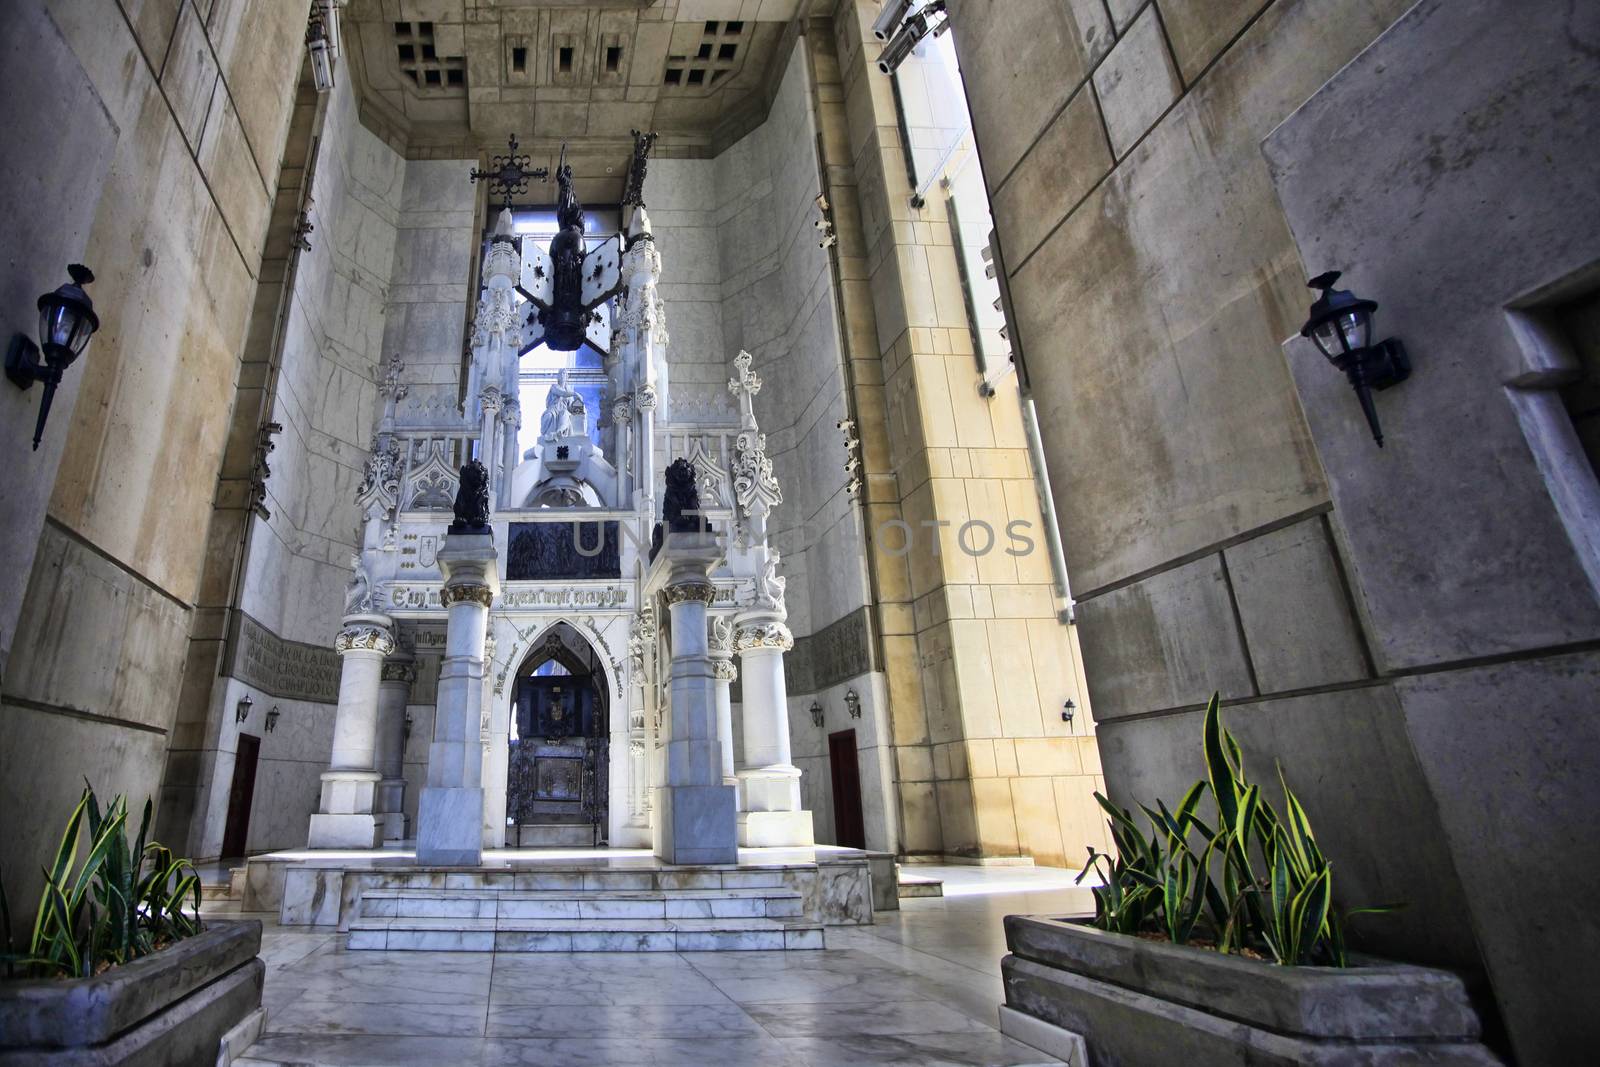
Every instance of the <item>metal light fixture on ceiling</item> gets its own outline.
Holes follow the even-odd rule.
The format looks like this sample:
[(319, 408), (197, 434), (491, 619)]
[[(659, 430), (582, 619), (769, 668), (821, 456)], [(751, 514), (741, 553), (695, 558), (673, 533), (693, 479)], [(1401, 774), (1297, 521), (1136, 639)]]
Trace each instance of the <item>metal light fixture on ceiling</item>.
[(908, 14), (884, 46), (877, 62), (878, 68), (882, 74), (893, 75), (898, 69), (913, 53), (922, 40), (931, 34), (936, 37), (944, 33), (949, 27), (945, 0), (930, 0), (919, 9)]
[(44, 388), (32, 443), (33, 450), (38, 450), (56, 389), (66, 368), (78, 358), (99, 326), (92, 301), (83, 288), (94, 281), (94, 274), (83, 264), (71, 264), (68, 268), (71, 281), (38, 298), (39, 324), (39, 341), (37, 345), (24, 334), (14, 334), (6, 356), (5, 371), (11, 381), (20, 388), (27, 389), (36, 381), (43, 381)]
[(1372, 316), (1379, 306), (1376, 302), (1355, 296), (1352, 292), (1333, 288), (1342, 272), (1329, 271), (1312, 278), (1307, 286), (1320, 291), (1299, 334), (1310, 338), (1332, 365), (1345, 373), (1356, 394), (1377, 445), (1383, 447), (1383, 435), (1372, 396), (1372, 390), (1383, 390), (1407, 379), (1412, 371), (1409, 357), (1400, 341), (1390, 338), (1371, 344)]
[(334, 67), (339, 55), (339, 38), (338, 15), (340, 0), (316, 0), (310, 12), (305, 39), (311, 62), (314, 86), (318, 93), (328, 92), (335, 86)]

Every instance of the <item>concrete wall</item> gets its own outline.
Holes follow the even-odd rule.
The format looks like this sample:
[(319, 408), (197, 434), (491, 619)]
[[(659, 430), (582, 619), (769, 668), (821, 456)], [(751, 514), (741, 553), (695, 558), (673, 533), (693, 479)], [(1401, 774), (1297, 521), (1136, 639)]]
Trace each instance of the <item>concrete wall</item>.
[[(1594, 987), (1592, 923), (1576, 915), (1506, 922), (1520, 886), (1507, 858), (1556, 856), (1554, 879), (1590, 880), (1600, 863), (1577, 820), (1595, 798), (1576, 766), (1593, 763), (1586, 657), (1550, 654), (1594, 639), (1593, 477), (1552, 385), (1568, 378), (1506, 308), (1582, 296), (1580, 274), (1595, 263), (1592, 218), (1594, 15), (1568, 4), (1422, 3), (1380, 40), (1410, 5), (1403, 0), (1102, 3), (1018, 0), (998, 19), (993, 4), (953, 0), (950, 11), (1058, 502), (1108, 785), (1120, 803), (1174, 796), (1200, 774), (1200, 704), (1216, 688), (1257, 778), (1279, 761), (1337, 866), (1340, 906), (1404, 899), (1406, 910), (1356, 922), (1353, 940), (1392, 957), (1487, 967), (1524, 1062), (1570, 1062), (1594, 1035), (1576, 1003)], [(1413, 344), (1419, 375), (1379, 400), (1389, 447), (1375, 449), (1347, 384), (1295, 335), (1311, 299), (1304, 278), (1331, 267), (1384, 306), (1379, 326)]]
[[(1506, 905), (1521, 895), (1520, 857), (1543, 885), (1591, 884), (1600, 870), (1600, 842), (1589, 821), (1600, 797), (1596, 680), (1600, 673), (1600, 559), (1595, 540), (1600, 484), (1558, 390), (1586, 372), (1568, 308), (1592, 306), (1600, 287), (1600, 208), (1599, 11), (1592, 6), (1423, 0), (1272, 133), (1264, 150), (1292, 234), (1309, 271), (1344, 269), (1343, 283), (1379, 301), (1378, 336), (1401, 338), (1415, 363), (1415, 375), (1376, 402), (1387, 434), (1383, 452), (1373, 447), (1350, 391), (1308, 342), (1295, 338), (1283, 350), (1324, 470), (1374, 657), (1392, 695), (1385, 714), (1413, 752), (1472, 920), (1452, 935), (1477, 944), (1522, 1064), (1574, 1063), (1589, 1056), (1600, 1033), (1592, 1008), (1600, 977), (1600, 928), (1580, 898), (1557, 894), (1528, 921), (1508, 921)], [(1361, 154), (1340, 151), (1360, 136)]]
[[(284, 428), (274, 439), (265, 503), (271, 517), (252, 516), (235, 608), (281, 639), (327, 649), (340, 623), (351, 556), (359, 544), (359, 514), (354, 501), (380, 405), (376, 387), (387, 353), (381, 348), (406, 165), (399, 155), (360, 125), (348, 77), (327, 96), (313, 169), (310, 250), (297, 255), (268, 418)], [(308, 816), (315, 809), (332, 739), (335, 703), (293, 698), (288, 677), (263, 685), (256, 675), (241, 680), (238, 657), (249, 652), (234, 644), (213, 695), (210, 732), (217, 748), (202, 800), (203, 824), (195, 828), (194, 854), (211, 858), (220, 852), (238, 732), (254, 733), (262, 741), (247, 849), (256, 852), (304, 844)], [(232, 709), (245, 691), (257, 702), (253, 719), (236, 726)], [(263, 714), (276, 705), (282, 713), (277, 730), (265, 732)]]
[[(87, 775), (103, 795), (125, 791), (135, 807), (157, 791), (205, 548), (204, 535), (232, 403), (240, 348), (249, 315), (303, 41), (303, 11), (271, 0), (145, 5), (66, 1), (7, 5), (3, 36), (33, 91), (11, 94), (21, 136), (6, 165), (6, 208), (23, 231), (19, 250), (39, 259), (8, 266), (4, 305), (14, 317), (27, 296), (55, 287), (63, 257), (83, 255), (98, 276), (92, 292), (102, 325), (87, 354), (73, 369), (49, 431), (50, 452), (14, 451), (26, 485), (5, 501), (9, 571), (28, 580), (7, 588), (0, 628), (11, 642), (0, 717), (0, 807), (39, 815), (15, 824), (0, 847), (10, 895), (21, 911), (37, 892), (36, 870)], [(16, 422), (31, 425), (38, 390), (5, 400), (8, 445)], [(29, 529), (38, 550), (27, 568)], [(11, 326), (34, 331), (32, 314)]]
[[(892, 82), (874, 66), (879, 49), (869, 32), (877, 4), (840, 3), (832, 20), (829, 49), (837, 68), (844, 120), (840, 129), (858, 210), (840, 230), (841, 254), (859, 256), (847, 277), (861, 279), (870, 310), (871, 382), (880, 383), (883, 423), (866, 428), (874, 531), (898, 520), (913, 530), (908, 553), (893, 561), (882, 559), (906, 540), (897, 530), (878, 535), (880, 596), (900, 602), (884, 628), (903, 842), (907, 851), (966, 856), (1032, 855), (1040, 863), (1080, 863), (1085, 845), (1106, 846), (1091, 794), (1102, 783), (1089, 715), (1069, 725), (1059, 717), (1065, 699), (1087, 706), (1071, 628), (1059, 622), (1015, 378), (1000, 380), (992, 396), (984, 397), (944, 193), (930, 187), (923, 207), (914, 206)], [(959, 78), (928, 49), (901, 68), (899, 96), (919, 181), (936, 170), (958, 137), (959, 100), (948, 99)], [(1006, 537), (1011, 523), (1018, 522), (1032, 546)]]

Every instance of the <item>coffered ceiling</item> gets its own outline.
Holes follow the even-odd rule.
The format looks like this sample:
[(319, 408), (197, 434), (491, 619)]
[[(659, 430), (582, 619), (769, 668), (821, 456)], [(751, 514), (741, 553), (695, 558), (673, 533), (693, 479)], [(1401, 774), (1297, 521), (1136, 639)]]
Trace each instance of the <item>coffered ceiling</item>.
[(586, 199), (618, 196), (634, 129), (658, 132), (657, 156), (713, 155), (764, 119), (800, 18), (832, 8), (831, 0), (353, 0), (341, 19), (345, 62), (360, 98), (363, 122), (411, 158), (472, 156), (504, 149), (508, 133), (540, 164), (568, 141), (576, 172), (618, 186), (590, 190)]

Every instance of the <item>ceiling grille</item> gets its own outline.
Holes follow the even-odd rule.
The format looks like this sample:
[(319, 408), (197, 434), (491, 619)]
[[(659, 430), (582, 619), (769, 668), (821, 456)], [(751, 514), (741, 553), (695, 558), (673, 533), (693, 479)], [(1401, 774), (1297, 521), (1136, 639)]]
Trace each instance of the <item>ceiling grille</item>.
[(701, 39), (693, 54), (669, 55), (663, 81), (664, 87), (683, 89), (704, 89), (715, 85), (739, 69), (746, 23), (740, 20), (722, 21), (705, 21)]
[(434, 24), (430, 21), (398, 21), (393, 24), (396, 52), (401, 72), (418, 89), (423, 91), (462, 90), (467, 82), (464, 56), (439, 56), (437, 52), (434, 35)]

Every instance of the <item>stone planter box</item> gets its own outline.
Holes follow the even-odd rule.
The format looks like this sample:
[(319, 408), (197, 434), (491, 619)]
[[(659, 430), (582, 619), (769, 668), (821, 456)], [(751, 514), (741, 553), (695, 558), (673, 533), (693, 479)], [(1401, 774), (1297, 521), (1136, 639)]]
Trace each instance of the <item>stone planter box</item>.
[(118, 1064), (133, 1067), (215, 1067), (223, 1036), (259, 1008), (265, 967), (257, 957), (261, 940), (260, 921), (207, 921), (204, 932), (91, 979), (0, 981), (0, 1067), (57, 1067)]
[(1447, 971), (1364, 959), (1349, 968), (1289, 967), (1098, 930), (1081, 922), (1026, 916), (1007, 916), (1005, 924), (1009, 953), (1002, 962), (1007, 1008), (1084, 1038), (1092, 1067), (1126, 1067), (1162, 1063), (1201, 1067), (1215, 1064), (1288, 1065), (1500, 1064), (1479, 1041), (1480, 1025), (1461, 977)]

